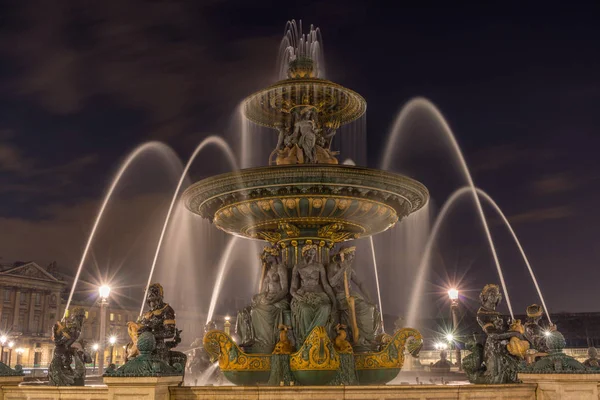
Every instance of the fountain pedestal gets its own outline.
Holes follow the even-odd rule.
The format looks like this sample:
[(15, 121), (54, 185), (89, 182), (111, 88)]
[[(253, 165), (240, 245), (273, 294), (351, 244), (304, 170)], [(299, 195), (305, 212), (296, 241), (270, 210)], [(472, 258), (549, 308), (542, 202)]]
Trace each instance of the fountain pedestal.
[(519, 379), (524, 383), (536, 384), (536, 400), (566, 399), (591, 400), (597, 400), (600, 396), (600, 373), (541, 373), (537, 374), (533, 373), (519, 373)]

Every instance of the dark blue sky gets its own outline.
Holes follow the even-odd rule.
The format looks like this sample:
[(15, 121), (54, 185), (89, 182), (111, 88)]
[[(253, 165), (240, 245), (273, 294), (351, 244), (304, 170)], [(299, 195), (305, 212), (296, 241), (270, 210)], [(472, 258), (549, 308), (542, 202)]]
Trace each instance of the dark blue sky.
[[(597, 310), (595, 295), (600, 277), (600, 251), (595, 243), (599, 233), (600, 169), (597, 154), (600, 143), (600, 52), (600, 5), (596, 2), (522, 3), (515, 7), (505, 2), (458, 6), (449, 2), (389, 7), (377, 2), (338, 1), (285, 4), (238, 1), (150, 1), (89, 2), (63, 1), (6, 1), (0, 10), (0, 213), (0, 255), (6, 263), (19, 259), (38, 259), (42, 264), (56, 259), (69, 269), (77, 262), (93, 212), (120, 160), (138, 143), (153, 139), (165, 141), (185, 159), (204, 135), (227, 131), (236, 105), (245, 96), (272, 81), (278, 45), (286, 20), (295, 18), (322, 28), (328, 77), (362, 94), (368, 101), (368, 165), (378, 167), (387, 134), (401, 106), (414, 96), (426, 96), (438, 106), (453, 128), (478, 185), (492, 195), (511, 220), (538, 274), (552, 310)], [(509, 254), (507, 268), (513, 273), (514, 292), (524, 293), (521, 305), (536, 300), (519, 259)], [(433, 162), (425, 175), (439, 177), (430, 182), (438, 208), (449, 192), (444, 170)], [(207, 155), (193, 173), (196, 178), (218, 169)], [(454, 233), (468, 238), (470, 229), (459, 222)], [(479, 281), (496, 279), (493, 270)], [(503, 247), (512, 245), (498, 233)], [(480, 257), (489, 272), (489, 259)], [(460, 275), (460, 266), (450, 266)]]

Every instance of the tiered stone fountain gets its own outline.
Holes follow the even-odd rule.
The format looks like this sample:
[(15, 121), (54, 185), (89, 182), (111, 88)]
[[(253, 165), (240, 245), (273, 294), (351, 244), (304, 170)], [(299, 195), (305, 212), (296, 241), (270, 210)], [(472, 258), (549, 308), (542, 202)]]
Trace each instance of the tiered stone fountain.
[(428, 191), (422, 184), (405, 176), (373, 169), (338, 164), (337, 153), (332, 150), (332, 142), (338, 128), (362, 116), (366, 109), (366, 101), (355, 92), (317, 76), (312, 58), (298, 56), (289, 63), (288, 78), (248, 97), (243, 104), (244, 116), (257, 124), (278, 130), (279, 140), (268, 161), (269, 166), (245, 169), (208, 178), (194, 184), (184, 192), (184, 201), (190, 211), (210, 220), (218, 228), (230, 234), (268, 242), (262, 257), (263, 266), (261, 288), (249, 307), (239, 312), (237, 326), (243, 342), (238, 346), (226, 332), (210, 331), (204, 338), (205, 347), (219, 362), (220, 368), (230, 381), (237, 384), (274, 383), (294, 381), (304, 385), (336, 383), (384, 383), (394, 379), (402, 367), (405, 347), (411, 337), (409, 350), (416, 354), (423, 340), (415, 329), (403, 329), (390, 336), (381, 332), (381, 317), (353, 271), (354, 247), (343, 247), (341, 243), (371, 236), (387, 230), (404, 217), (421, 208), (428, 200)]

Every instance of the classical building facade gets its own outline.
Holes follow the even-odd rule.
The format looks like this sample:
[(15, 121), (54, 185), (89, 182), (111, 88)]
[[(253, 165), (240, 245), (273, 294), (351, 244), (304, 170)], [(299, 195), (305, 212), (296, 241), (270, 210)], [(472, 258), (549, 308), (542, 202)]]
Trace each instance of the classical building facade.
[(10, 360), (12, 366), (18, 363), (26, 365), (47, 365), (52, 354), (51, 329), (54, 322), (62, 316), (62, 306), (61, 295), (66, 283), (60, 278), (53, 263), (45, 269), (32, 261), (27, 263), (17, 263), (11, 266), (3, 267), (0, 273), (0, 333), (8, 338), (3, 347), (3, 359), (6, 363)]
[[(34, 262), (18, 262), (14, 264), (0, 266), (0, 335), (7, 338), (3, 348), (3, 361), (13, 366), (18, 363), (27, 368), (46, 368), (51, 360), (53, 348), (51, 337), (53, 324), (63, 316), (71, 282), (63, 278), (55, 263), (43, 267)], [(109, 297), (108, 304), (105, 308), (106, 317), (106, 332), (103, 340), (100, 333), (101, 309), (96, 293), (84, 299), (76, 296), (70, 308), (77, 306), (85, 310), (86, 319), (81, 337), (97, 362), (102, 355), (93, 353), (93, 344), (105, 340), (104, 365), (108, 366), (111, 360), (118, 365), (123, 363), (125, 354), (124, 347), (129, 341), (127, 330), (127, 321), (137, 321), (140, 309), (138, 305), (130, 306)], [(202, 338), (206, 319), (206, 315), (189, 306), (173, 292), (167, 292), (165, 300), (169, 302), (173, 300), (177, 315), (177, 328), (183, 330), (182, 350), (188, 347), (195, 339)], [(242, 300), (229, 298), (227, 308), (233, 311), (243, 306)], [(215, 315), (215, 319), (221, 329), (225, 315)], [(110, 336), (116, 338), (113, 346), (109, 341)]]
[[(5, 335), (7, 339), (3, 347), (3, 361), (13, 366), (18, 363), (27, 368), (46, 368), (51, 360), (53, 348), (51, 337), (53, 324), (63, 316), (66, 304), (65, 298), (71, 283), (63, 279), (54, 263), (44, 268), (34, 262), (19, 263), (0, 267), (0, 337)], [(114, 302), (110, 302), (106, 308), (105, 366), (110, 360), (112, 350), (113, 362), (122, 364), (124, 356), (124, 346), (129, 340), (127, 333), (127, 321), (136, 321), (139, 309), (120, 307)], [(93, 344), (100, 341), (100, 307), (98, 302), (92, 299), (91, 301), (73, 301), (72, 305), (82, 307), (86, 312), (86, 319), (82, 336), (89, 350), (93, 350)], [(112, 347), (108, 341), (112, 335), (117, 340)], [(102, 355), (94, 355), (96, 359)]]

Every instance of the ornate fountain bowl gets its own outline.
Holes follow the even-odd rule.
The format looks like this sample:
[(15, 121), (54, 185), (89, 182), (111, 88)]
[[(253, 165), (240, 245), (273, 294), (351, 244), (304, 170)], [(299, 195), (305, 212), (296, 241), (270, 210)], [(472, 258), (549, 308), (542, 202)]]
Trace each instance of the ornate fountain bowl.
[(336, 83), (323, 79), (306, 77), (282, 80), (271, 86), (249, 96), (244, 101), (243, 109), (246, 117), (255, 123), (264, 126), (274, 128), (280, 125), (285, 125), (287, 119), (296, 108), (311, 107), (317, 112), (319, 122), (336, 121), (343, 125), (355, 120), (364, 114), (366, 110), (366, 101), (359, 94)]
[(254, 168), (223, 174), (205, 179), (194, 184), (184, 192), (184, 202), (189, 210), (212, 221), (219, 229), (231, 234), (248, 238), (259, 239), (284, 245), (310, 241), (321, 246), (372, 235), (382, 232), (393, 226), (397, 221), (422, 207), (428, 200), (428, 191), (422, 184), (410, 178), (393, 173), (354, 166), (309, 164)]

